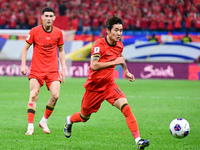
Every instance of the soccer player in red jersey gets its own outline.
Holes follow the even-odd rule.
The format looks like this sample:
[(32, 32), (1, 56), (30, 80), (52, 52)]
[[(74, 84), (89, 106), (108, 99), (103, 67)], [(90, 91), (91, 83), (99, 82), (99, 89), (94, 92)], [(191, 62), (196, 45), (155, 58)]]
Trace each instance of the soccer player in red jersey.
[[(42, 14), (41, 19), (42, 17), (43, 24), (35, 27), (31, 29), (27, 38), (24, 46), (22, 50), (21, 63), (21, 72), (24, 76), (28, 73), (28, 69), (26, 63), (27, 52), (30, 46), (33, 44), (33, 53), (29, 76), (30, 84), (30, 95), (28, 105), (28, 109), (27, 113), (28, 119), (28, 129), (25, 135), (32, 135), (34, 132), (34, 128), (33, 123), (35, 115), (36, 107), (36, 100), (37, 102), (40, 87), (42, 87), (45, 81), (47, 88), (50, 92), (51, 96), (47, 103), (44, 115), (39, 124), (39, 127), (41, 127), (45, 133), (51, 133), (47, 125), (47, 121), (53, 111), (57, 101), (59, 97), (60, 89), (61, 77), (62, 75), (62, 82), (65, 83), (65, 72), (66, 68), (65, 61), (65, 54), (63, 46), (64, 44), (62, 31), (54, 26), (53, 27), (53, 22), (55, 19), (55, 12), (51, 7), (47, 7), (42, 10)], [(59, 74), (58, 53), (59, 49), (59, 57), (62, 69)]]
[(126, 122), (129, 128), (132, 133), (138, 147), (138, 149), (143, 149), (149, 145), (149, 140), (144, 140), (140, 138), (139, 130), (136, 119), (133, 114), (130, 107), (124, 94), (116, 84), (114, 78), (114, 72), (116, 65), (121, 65), (126, 75), (130, 81), (134, 81), (135, 79), (133, 75), (129, 71), (126, 65), (125, 60), (122, 54), (123, 48), (123, 43), (120, 41), (123, 29), (123, 20), (117, 16), (113, 16), (106, 21), (106, 28), (107, 36), (96, 41), (92, 48), (91, 53), (91, 58), (88, 78), (84, 86), (86, 91), (83, 96), (81, 108), (81, 112), (77, 112), (70, 116), (66, 116), (66, 123), (64, 128), (64, 132), (65, 136), (69, 138), (71, 136), (72, 124), (79, 122), (86, 122), (90, 117), (92, 113), (97, 112), (100, 107), (101, 103), (106, 100), (112, 105), (119, 109), (125, 116)]

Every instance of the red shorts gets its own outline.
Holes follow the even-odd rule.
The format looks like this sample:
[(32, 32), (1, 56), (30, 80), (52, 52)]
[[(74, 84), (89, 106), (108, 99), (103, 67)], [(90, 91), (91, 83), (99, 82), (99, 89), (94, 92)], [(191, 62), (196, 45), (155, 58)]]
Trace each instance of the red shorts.
[(42, 86), (43, 86), (45, 80), (48, 91), (49, 89), (49, 88), (52, 82), (55, 81), (60, 81), (61, 83), (61, 78), (59, 72), (52, 72), (48, 73), (50, 72), (47, 73), (34, 71), (30, 71), (29, 77), (29, 81), (31, 78), (36, 78), (38, 81), (41, 87)]
[(124, 94), (116, 84), (111, 84), (106, 90), (102, 92), (92, 91), (86, 90), (83, 96), (81, 109), (81, 113), (85, 115), (89, 115), (94, 112), (97, 112), (100, 107), (101, 103), (105, 100), (107, 100), (112, 106), (115, 101), (116, 100), (120, 98), (126, 98), (126, 96)]

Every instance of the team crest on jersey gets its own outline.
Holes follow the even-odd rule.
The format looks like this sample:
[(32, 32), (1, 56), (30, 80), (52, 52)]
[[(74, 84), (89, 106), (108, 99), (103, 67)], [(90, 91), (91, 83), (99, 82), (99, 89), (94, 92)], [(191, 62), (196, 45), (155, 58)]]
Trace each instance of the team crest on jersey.
[(94, 47), (94, 53), (99, 53), (100, 49), (100, 47)]

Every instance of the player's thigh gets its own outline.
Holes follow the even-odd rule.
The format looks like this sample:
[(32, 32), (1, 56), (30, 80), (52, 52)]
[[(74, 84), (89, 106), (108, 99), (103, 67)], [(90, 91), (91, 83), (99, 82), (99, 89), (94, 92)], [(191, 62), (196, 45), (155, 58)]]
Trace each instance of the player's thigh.
[(114, 107), (120, 108), (122, 104), (127, 103), (127, 100), (125, 95), (121, 89), (120, 89), (118, 85), (114, 84), (112, 85), (108, 88), (106, 93), (107, 93), (106, 95), (106, 99), (110, 104), (116, 106)]
[(55, 81), (51, 82), (51, 84), (49, 88), (51, 95), (57, 95), (57, 98), (59, 96), (60, 88), (60, 81)]
[(39, 81), (35, 78), (31, 78), (30, 81), (30, 91), (36, 90), (37, 92), (40, 88), (40, 84)]
[(35, 71), (31, 71), (29, 75), (29, 80), (34, 79), (33, 83), (34, 82), (35, 83), (36, 82), (35, 79), (37, 80), (40, 85), (40, 87), (42, 87), (44, 83), (45, 79), (45, 73)]
[[(50, 90), (50, 87), (57, 92), (58, 91), (60, 91), (60, 84), (61, 80), (59, 72), (55, 72), (51, 73), (48, 73), (47, 72), (45, 81), (46, 83), (47, 89), (53, 92), (54, 91)], [(58, 88), (58, 89), (55, 88), (59, 87)]]
[(93, 92), (86, 90), (84, 94), (82, 99), (81, 112), (83, 115), (88, 116), (94, 112), (97, 112), (99, 109), (101, 104), (104, 100), (104, 95), (102, 93), (104, 92), (94, 92), (93, 90)]
[(40, 88), (40, 84), (36, 78), (31, 78), (30, 81), (30, 94), (29, 101), (30, 103), (35, 102), (37, 101), (38, 97), (39, 90)]

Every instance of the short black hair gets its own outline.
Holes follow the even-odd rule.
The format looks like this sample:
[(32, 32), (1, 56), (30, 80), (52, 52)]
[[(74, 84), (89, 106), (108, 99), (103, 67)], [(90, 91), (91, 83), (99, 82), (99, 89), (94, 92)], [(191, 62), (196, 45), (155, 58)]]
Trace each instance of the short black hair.
[(123, 20), (119, 17), (118, 17), (115, 15), (113, 16), (106, 21), (106, 28), (108, 28), (111, 32), (111, 30), (113, 26), (113, 25), (118, 24), (122, 24), (123, 26)]
[(43, 14), (46, 12), (53, 12), (55, 15), (55, 12), (53, 8), (49, 7), (45, 7), (42, 11), (42, 15)]

